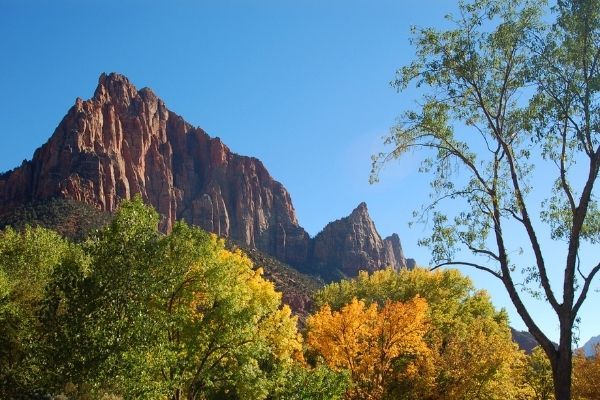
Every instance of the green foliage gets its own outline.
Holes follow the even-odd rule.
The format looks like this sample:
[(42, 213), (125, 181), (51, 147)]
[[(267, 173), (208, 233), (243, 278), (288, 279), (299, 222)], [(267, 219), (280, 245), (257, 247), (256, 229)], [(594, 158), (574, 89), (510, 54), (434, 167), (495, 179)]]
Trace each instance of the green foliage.
[(17, 232), (9, 228), (0, 233), (0, 398), (13, 398), (23, 390), (34, 391), (38, 386), (37, 378), (44, 369), (37, 355), (44, 349), (39, 337), (39, 322), (37, 316), (37, 311), (44, 296), (44, 290), (53, 270), (72, 250), (68, 243), (55, 233), (41, 228), (26, 227), (23, 232)]
[(302, 341), (289, 307), (281, 305), (281, 296), (243, 254), (226, 250), (223, 241), (199, 229), (179, 223), (168, 236), (158, 233), (158, 214), (137, 198), (121, 205), (110, 225), (78, 244), (70, 244), (55, 233), (39, 228), (28, 228), (20, 233), (8, 228), (2, 235), (0, 245), (0, 397), (12, 398), (40, 393), (58, 394), (69, 399), (104, 398), (184, 398), (205, 399), (285, 397), (291, 386), (290, 379), (298, 379), (312, 386), (294, 394), (310, 398), (313, 389), (335, 399), (345, 388), (345, 377), (323, 367), (309, 370), (301, 366)]
[(321, 365), (311, 369), (298, 366), (289, 369), (286, 378), (287, 384), (283, 388), (270, 398), (274, 400), (339, 400), (343, 399), (349, 384), (349, 377), (346, 371), (335, 372), (325, 366)]
[(170, 235), (162, 236), (157, 231), (158, 215), (138, 198), (123, 205), (109, 226), (83, 244), (87, 257), (65, 264), (56, 269), (52, 289), (48, 295), (44, 314), (52, 345), (48, 356), (56, 365), (51, 379), (57, 390), (69, 384), (89, 386), (93, 393), (109, 392), (127, 397), (160, 398), (176, 393), (194, 398), (218, 398), (228, 393), (244, 397), (263, 398), (277, 385), (286, 364), (290, 364), (292, 353), (301, 348), (294, 321), (287, 308), (279, 309), (281, 297), (241, 253), (232, 253), (224, 249), (222, 242), (202, 231), (178, 223)]
[(554, 400), (552, 377), (552, 369), (548, 358), (542, 349), (538, 345), (527, 358), (527, 360), (524, 371), (524, 380), (526, 385), (530, 390), (530, 398), (533, 400)]

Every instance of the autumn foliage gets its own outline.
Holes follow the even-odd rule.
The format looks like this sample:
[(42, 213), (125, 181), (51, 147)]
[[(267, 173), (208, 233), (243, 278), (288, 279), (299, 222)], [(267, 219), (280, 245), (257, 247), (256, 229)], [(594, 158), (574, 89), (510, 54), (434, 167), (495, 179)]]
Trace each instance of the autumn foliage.
[[(527, 356), (512, 342), (506, 312), (494, 308), (487, 293), (475, 289), (471, 281), (456, 270), (383, 270), (328, 285), (315, 295), (316, 308), (300, 333), (297, 320), (274, 287), (241, 251), (228, 251), (220, 238), (179, 222), (168, 236), (157, 231), (158, 215), (138, 198), (121, 206), (110, 225), (80, 243), (69, 242), (56, 233), (40, 228), (0, 231), (0, 398), (113, 399), (142, 399), (386, 400), (552, 400), (552, 374), (548, 358), (539, 349)], [(599, 400), (600, 357), (587, 359), (581, 353), (574, 358), (574, 400)]]
[[(391, 270), (378, 271), (372, 274), (361, 273), (357, 278), (327, 285), (316, 297), (321, 308), (308, 322), (307, 345), (319, 353), (331, 368), (350, 368), (354, 386), (347, 397), (354, 399), (416, 399), (445, 400), (480, 399), (529, 399), (521, 377), (525, 356), (512, 341), (506, 312), (495, 310), (486, 292), (475, 290), (470, 280), (455, 270), (431, 271), (421, 268), (395, 271)], [(381, 340), (376, 336), (384, 332), (393, 332), (399, 339), (392, 352), (379, 353)], [(387, 331), (376, 328), (379, 324), (385, 324)]]
[(585, 354), (581, 351), (575, 354), (573, 361), (573, 398), (576, 400), (593, 400), (600, 399), (600, 345), (597, 345), (595, 349), (595, 353), (594, 357), (586, 358)]
[(428, 327), (426, 310), (427, 306), (424, 299), (417, 297), (407, 303), (387, 301), (383, 307), (373, 304), (366, 306), (364, 301), (355, 298), (348, 304), (342, 307), (340, 311), (334, 311), (327, 305), (308, 319), (308, 328), (307, 345), (321, 354), (328, 366), (336, 369), (348, 369), (355, 385), (347, 397), (355, 399), (381, 399), (389, 383), (401, 376), (408, 378), (416, 371), (415, 360), (428, 357), (428, 349), (423, 337)]

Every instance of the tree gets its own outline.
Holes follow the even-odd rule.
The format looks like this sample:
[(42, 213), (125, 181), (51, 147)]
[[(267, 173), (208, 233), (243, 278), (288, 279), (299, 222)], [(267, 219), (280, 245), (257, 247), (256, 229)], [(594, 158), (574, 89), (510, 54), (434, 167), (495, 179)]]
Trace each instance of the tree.
[(334, 310), (339, 310), (354, 297), (361, 299), (367, 304), (384, 304), (388, 302), (405, 302), (417, 296), (427, 301), (428, 329), (423, 336), (428, 348), (427, 357), (418, 360), (414, 365), (418, 373), (411, 376), (400, 376), (387, 388), (391, 399), (476, 399), (480, 398), (499, 399), (511, 399), (520, 394), (523, 356), (512, 342), (506, 312), (495, 310), (486, 292), (475, 290), (469, 278), (452, 269), (430, 271), (422, 267), (411, 270), (383, 270), (368, 274), (362, 271), (357, 278), (330, 284), (316, 295), (316, 305), (328, 305)]
[[(375, 302), (367, 307), (364, 302), (355, 298), (348, 304), (343, 306), (340, 311), (332, 311), (327, 304), (307, 320), (308, 331), (307, 338), (307, 345), (319, 353), (330, 367), (336, 370), (348, 369), (355, 386), (350, 390), (349, 399), (382, 399), (390, 382), (394, 381), (396, 374), (414, 374), (414, 360), (426, 356), (428, 350), (423, 338), (427, 328), (426, 317), (426, 302), (418, 297), (407, 302), (387, 302), (380, 310)], [(398, 364), (402, 365), (401, 371), (397, 369)]]
[(39, 339), (40, 333), (40, 325), (36, 315), (44, 294), (44, 290), (53, 270), (67, 255), (72, 249), (67, 242), (54, 232), (41, 228), (25, 227), (20, 233), (10, 228), (0, 232), (0, 398), (14, 398), (19, 395), (30, 394), (39, 389), (38, 377), (45, 370), (39, 356), (44, 345)]
[[(464, 265), (487, 272), (502, 283), (517, 311), (550, 360), (557, 400), (571, 399), (572, 339), (573, 326), (600, 264), (579, 265), (581, 244), (585, 242), (596, 244), (600, 238), (600, 221), (595, 188), (600, 161), (600, 0), (559, 0), (554, 9), (557, 20), (549, 25), (544, 2), (530, 0), (474, 0), (459, 3), (460, 16), (449, 20), (455, 27), (447, 30), (415, 29), (416, 60), (399, 70), (394, 86), (404, 91), (413, 83), (426, 90), (420, 108), (405, 113), (386, 141), (393, 149), (374, 158), (372, 180), (376, 181), (378, 172), (386, 162), (418, 149), (433, 152), (424, 162), (423, 171), (432, 173), (432, 202), (424, 207), (423, 218), (432, 217), (432, 235), (421, 242), (432, 248), (432, 266)], [(535, 283), (559, 319), (560, 337), (557, 348), (540, 327), (524, 303), (525, 292), (519, 290), (520, 284)], [(543, 223), (552, 226), (552, 239), (567, 244), (561, 276), (552, 276), (551, 265), (556, 261), (547, 259), (540, 239)], [(519, 250), (512, 245), (516, 231), (522, 233), (521, 241), (532, 255), (532, 264), (517, 266), (510, 256)], [(545, 181), (534, 174), (534, 164), (543, 165), (544, 172), (555, 171), (554, 181), (542, 189)], [(548, 196), (537, 219), (532, 179), (536, 180), (535, 192)], [(557, 285), (552, 283), (554, 278), (563, 280)], [(449, 203), (454, 208), (443, 208)]]
[(573, 389), (574, 399), (581, 400), (591, 400), (600, 398), (600, 388), (599, 384), (600, 380), (600, 345), (596, 345), (594, 357), (586, 358), (585, 353), (581, 350), (575, 355), (574, 360), (573, 376), (574, 382)]
[(527, 363), (525, 368), (524, 375), (526, 386), (530, 388), (532, 394), (531, 396), (532, 400), (553, 400), (552, 369), (549, 360), (541, 347), (537, 346), (527, 358)]
[[(286, 386), (290, 368), (299, 367), (295, 357), (302, 349), (301, 336), (297, 333), (296, 320), (289, 308), (281, 305), (281, 295), (243, 253), (226, 251), (223, 241), (197, 228), (178, 222), (168, 236), (158, 233), (158, 215), (139, 198), (123, 203), (109, 226), (81, 245), (84, 255), (67, 259), (55, 267), (45, 295), (42, 311), (47, 369), (45, 387), (56, 394), (66, 389), (96, 397), (109, 393), (127, 398), (215, 399), (238, 398), (263, 399)], [(325, 375), (323, 379), (335, 382), (336, 378)], [(312, 378), (311, 371), (306, 371), (307, 379)]]
[(287, 370), (288, 375), (285, 379), (285, 383), (268, 398), (275, 400), (343, 400), (349, 384), (349, 377), (346, 371), (334, 371), (323, 365), (319, 365), (314, 368), (307, 368), (299, 364)]

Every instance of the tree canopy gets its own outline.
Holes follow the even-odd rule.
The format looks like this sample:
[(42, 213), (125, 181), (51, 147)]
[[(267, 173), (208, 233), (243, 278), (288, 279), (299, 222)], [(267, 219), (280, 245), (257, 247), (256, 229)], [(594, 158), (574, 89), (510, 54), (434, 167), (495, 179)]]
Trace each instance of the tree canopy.
[[(528, 398), (520, 376), (525, 358), (512, 341), (505, 311), (496, 311), (486, 292), (475, 290), (471, 281), (456, 270), (438, 270), (432, 272), (422, 267), (411, 270), (396, 271), (389, 269), (368, 274), (364, 272), (354, 279), (330, 284), (317, 294), (316, 301), (321, 308), (308, 322), (307, 344), (318, 351), (329, 365), (335, 368), (344, 363), (349, 368), (357, 386), (357, 398), (363, 398), (360, 389), (366, 390), (375, 399), (509, 399)], [(372, 354), (370, 336), (379, 315), (393, 324), (395, 332), (412, 332), (400, 334), (405, 338), (395, 353), (385, 352), (389, 360), (382, 369), (386, 378), (378, 388), (360, 383), (367, 375), (360, 368), (368, 354)], [(377, 362), (370, 361), (367, 371), (374, 375), (377, 371)], [(394, 317), (384, 316), (389, 309), (393, 309)], [(369, 377), (369, 384), (374, 385), (377, 379)], [(353, 370), (349, 360), (356, 363)], [(377, 360), (388, 360), (383, 355)]]
[[(374, 158), (372, 179), (376, 181), (378, 172), (385, 163), (412, 151), (420, 150), (429, 154), (423, 163), (422, 171), (432, 174), (432, 201), (424, 206), (421, 218), (431, 221), (432, 231), (421, 243), (431, 247), (433, 266), (464, 265), (488, 272), (505, 287), (517, 311), (551, 361), (557, 400), (570, 399), (572, 355), (571, 351), (573, 326), (595, 276), (600, 269), (599, 261), (587, 259), (580, 265), (582, 243), (597, 244), (600, 232), (596, 182), (600, 164), (600, 2), (596, 0), (560, 0), (550, 9), (545, 2), (529, 0), (473, 0), (460, 2), (458, 15), (449, 17), (450, 29), (414, 28), (413, 43), (416, 49), (414, 60), (400, 69), (393, 84), (400, 92), (414, 85), (423, 90), (421, 104), (402, 115), (386, 141), (393, 149)], [(524, 297), (538, 291), (555, 313), (560, 323), (560, 341), (557, 349), (525, 305)], [(541, 241), (546, 224), (551, 228), (550, 240), (565, 243), (565, 250), (560, 273), (553, 273), (557, 260), (549, 259)], [(515, 260), (520, 247), (524, 247), (531, 260), (519, 265)]]
[(346, 388), (346, 374), (333, 372), (323, 366), (312, 369), (303, 363), (302, 340), (289, 307), (281, 304), (281, 295), (244, 254), (226, 250), (222, 239), (179, 222), (167, 236), (158, 232), (158, 214), (138, 198), (122, 204), (110, 225), (79, 244), (69, 243), (53, 232), (40, 228), (27, 228), (22, 233), (7, 229), (0, 236), (0, 360), (0, 397), (14, 398), (26, 396), (62, 394), (68, 398), (97, 398), (108, 395), (124, 398), (261, 399), (284, 399), (289, 391), (290, 379), (301, 378), (308, 386), (295, 395), (311, 393), (313, 381), (325, 398), (339, 398)]

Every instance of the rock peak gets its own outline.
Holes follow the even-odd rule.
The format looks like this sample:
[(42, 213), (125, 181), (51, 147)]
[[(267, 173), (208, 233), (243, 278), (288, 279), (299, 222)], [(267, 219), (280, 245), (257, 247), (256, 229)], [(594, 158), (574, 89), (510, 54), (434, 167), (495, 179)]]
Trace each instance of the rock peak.
[(288, 263), (297, 265), (306, 262), (309, 242), (308, 234), (299, 226), (289, 194), (281, 184), (273, 179), (259, 160), (234, 154), (219, 140), (210, 138), (203, 130), (193, 127), (172, 111), (149, 89), (137, 89), (124, 74), (104, 73), (98, 77), (98, 87), (90, 100), (78, 99), (61, 122), (47, 143), (37, 150), (32, 161), (8, 174), (0, 175), (0, 216), (25, 203), (59, 197), (88, 203), (102, 211), (113, 212), (122, 201), (140, 193), (145, 202), (154, 206), (161, 216), (160, 228), (168, 232), (176, 220), (184, 220), (221, 236), (228, 237), (249, 248), (257, 248)]
[(320, 234), (311, 239), (298, 222), (290, 195), (282, 184), (272, 178), (260, 160), (235, 154), (218, 138), (212, 138), (200, 128), (195, 128), (169, 109), (149, 88), (137, 89), (126, 76), (114, 72), (101, 74), (93, 97), (88, 100), (78, 98), (46, 144), (36, 150), (33, 159), (12, 171), (0, 175), (0, 216), (11, 212), (24, 204), (58, 197), (84, 202), (104, 211), (113, 212), (123, 200), (140, 194), (145, 201), (154, 206), (161, 216), (161, 229), (168, 231), (176, 220), (184, 220), (250, 248), (256, 248), (294, 266), (311, 269), (325, 277), (328, 271), (339, 271), (346, 276), (355, 276), (360, 269), (372, 271), (390, 266), (398, 269), (406, 264), (398, 236), (382, 239), (369, 215), (366, 203), (361, 201), (350, 215), (328, 224)]
[(365, 211), (367, 210), (367, 206), (366, 201), (365, 203), (364, 201), (360, 203), (356, 208), (356, 210), (365, 210)]
[(98, 79), (98, 85), (94, 93), (93, 99), (104, 102), (111, 100), (119, 102), (130, 103), (131, 99), (137, 96), (138, 93), (136, 88), (126, 76), (114, 72), (108, 73), (110, 74), (102, 73)]
[(361, 202), (352, 212), (350, 215), (350, 217), (357, 216), (364, 216), (369, 217), (369, 213), (368, 210), (367, 205), (365, 202)]
[(102, 72), (98, 79), (98, 85), (102, 85), (107, 86), (112, 84), (119, 83), (128, 85), (133, 86), (127, 77), (121, 74), (115, 72), (107, 73)]
[(399, 269), (406, 266), (406, 260), (403, 253), (399, 237), (395, 235), (382, 239), (368, 213), (366, 202), (361, 202), (350, 215), (330, 223), (314, 238), (314, 252), (311, 263), (318, 268), (326, 268), (337, 267), (341, 273), (347, 276), (356, 276), (361, 269), (371, 272), (388, 267)]
[(400, 239), (398, 234), (396, 233), (391, 233), (393, 234), (389, 236), (384, 239), (387, 240), (392, 241), (396, 243), (400, 243)]

